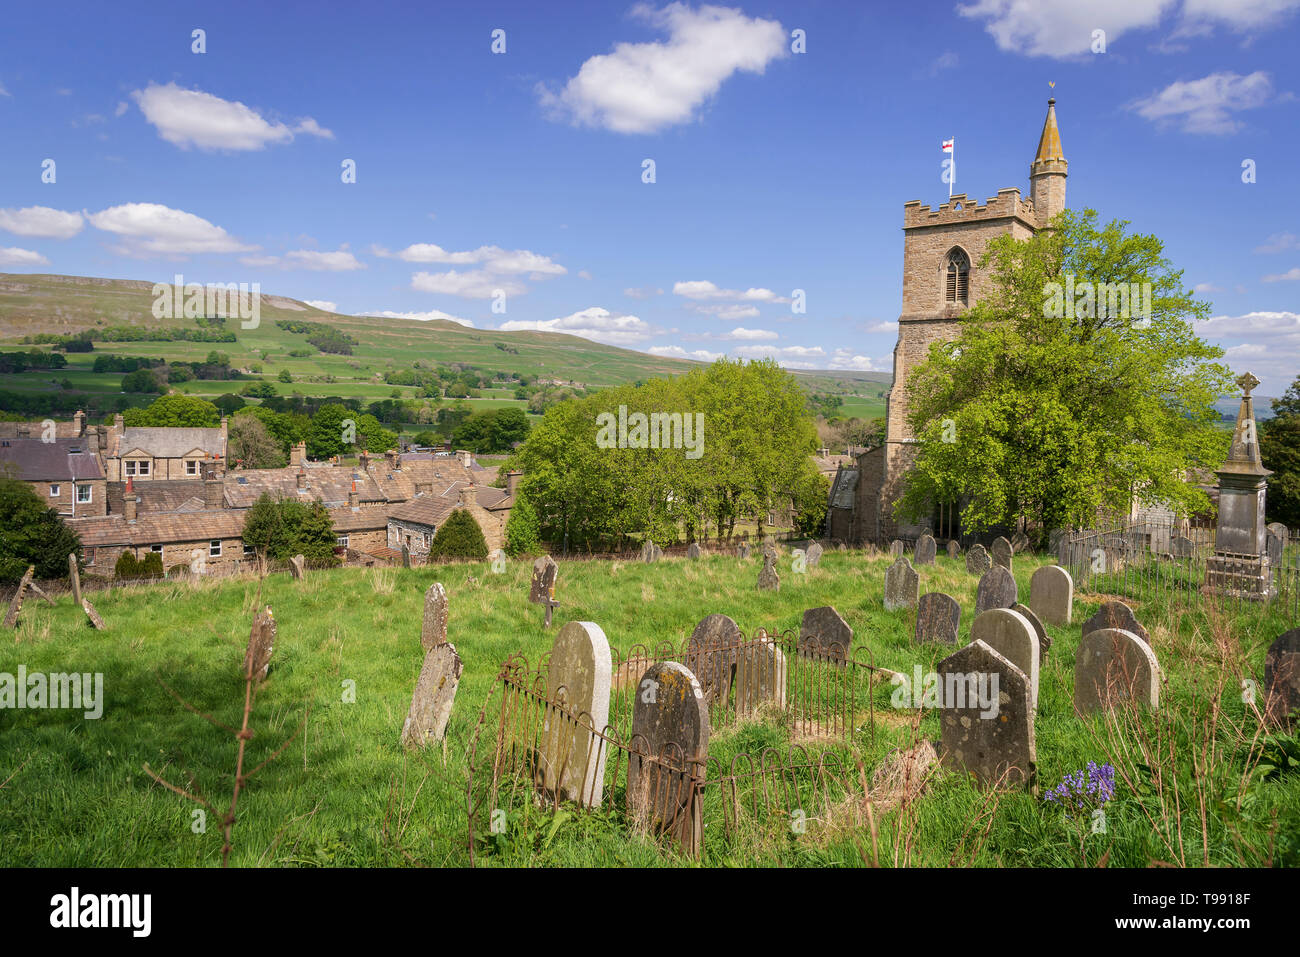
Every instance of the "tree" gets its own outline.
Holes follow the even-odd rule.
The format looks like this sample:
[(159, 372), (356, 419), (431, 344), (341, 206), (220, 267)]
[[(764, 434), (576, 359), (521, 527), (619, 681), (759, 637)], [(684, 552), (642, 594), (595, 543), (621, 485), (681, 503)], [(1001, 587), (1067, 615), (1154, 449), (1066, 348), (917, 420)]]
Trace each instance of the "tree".
[(208, 428), (217, 427), (220, 423), (220, 412), (213, 403), (191, 396), (177, 394), (163, 396), (157, 399), (148, 407), (141, 409), (128, 409), (123, 416), (125, 425), (133, 427), (197, 427)]
[(220, 396), (212, 402), (223, 415), (229, 416), (246, 407), (246, 402), (242, 397), (229, 393)]
[(1264, 466), (1275, 473), (1268, 478), (1266, 508), (1269, 520), (1280, 522), (1294, 528), (1300, 526), (1300, 376), (1297, 377), (1283, 396), (1272, 401), (1273, 418), (1260, 424), (1260, 448)]
[[(990, 242), (980, 265), (990, 272), (990, 293), (963, 317), (956, 340), (934, 344), (906, 383), (911, 395), (910, 423), (920, 447), (896, 514), (918, 520), (940, 502), (960, 502), (963, 528), (979, 530), (1028, 518), (1044, 530), (1092, 520), (1100, 510), (1126, 512), (1135, 496), (1188, 514), (1206, 506), (1206, 496), (1191, 480), (1190, 470), (1220, 465), (1228, 445), (1212, 403), (1230, 390), (1230, 370), (1214, 361), (1224, 353), (1194, 336), (1192, 322), (1208, 315), (1209, 305), (1194, 299), (1170, 264), (1157, 236), (1126, 233), (1123, 221), (1098, 228), (1095, 211), (1065, 211), (1027, 242), (1004, 236)], [(1102, 284), (1149, 284), (1149, 308), (1122, 305)], [(1066, 289), (1078, 295), (1068, 309), (1062, 306)]]
[(336, 538), (328, 512), (318, 501), (308, 504), (294, 500), (277, 500), (264, 493), (247, 512), (242, 535), (244, 543), (253, 546), (262, 556), (279, 561), (285, 561), (300, 553), (315, 567), (337, 564), (338, 560), (334, 553)]
[(356, 420), (356, 441), (358, 446), (362, 446), (371, 453), (380, 453), (396, 447), (398, 440), (397, 433), (385, 428), (373, 414), (362, 414)]
[(249, 397), (260, 398), (274, 398), (280, 394), (271, 383), (264, 381), (247, 384), (242, 390), (242, 394)]
[(81, 545), (78, 535), (65, 524), (55, 509), (47, 507), (30, 485), (20, 480), (0, 477), (0, 581), (17, 582), (29, 566), (35, 566), (35, 577), (39, 579), (56, 579), (68, 575), (68, 554), (80, 553)]
[(151, 369), (139, 369), (123, 376), (121, 382), (120, 391), (128, 393), (155, 394), (163, 394), (166, 390), (166, 386), (157, 375)]
[(525, 496), (519, 494), (516, 498), (508, 516), (505, 532), (505, 552), (513, 558), (540, 553), (541, 549), (541, 542), (536, 512)]
[(868, 420), (855, 417), (839, 421), (836, 426), (835, 437), (837, 443), (845, 447), (860, 447), (870, 449), (884, 444), (886, 432), (886, 424), (884, 418), (875, 418)]
[(327, 459), (333, 456), (347, 454), (358, 449), (346, 439), (355, 440), (355, 434), (357, 430), (356, 413), (341, 404), (328, 404), (321, 407), (312, 418), (306, 437), (308, 455), (314, 459)]
[(452, 558), (485, 559), (488, 553), (487, 545), (481, 529), (468, 510), (459, 507), (452, 512), (437, 531), (431, 544), (429, 554), (430, 559)]
[(292, 383), (293, 379), (292, 375), (288, 369), (286, 368), (280, 370), (277, 377), (280, 382), (285, 383)]
[(286, 451), (260, 419), (253, 414), (235, 416), (229, 423), (228, 448), (228, 459), (233, 462), (241, 462), (244, 468), (258, 469), (283, 467), (287, 462)]
[(825, 531), (826, 514), (828, 509), (830, 479), (817, 471), (803, 477), (794, 494), (795, 520), (795, 530), (798, 535), (816, 538), (821, 537)]

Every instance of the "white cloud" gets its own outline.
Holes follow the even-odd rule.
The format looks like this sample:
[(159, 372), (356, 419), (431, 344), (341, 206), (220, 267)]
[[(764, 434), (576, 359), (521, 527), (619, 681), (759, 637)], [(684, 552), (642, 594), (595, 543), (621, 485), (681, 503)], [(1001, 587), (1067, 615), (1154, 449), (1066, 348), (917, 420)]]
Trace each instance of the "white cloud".
[(1231, 117), (1232, 113), (1264, 106), (1274, 93), (1268, 72), (1257, 71), (1245, 76), (1230, 72), (1215, 73), (1198, 80), (1175, 82), (1164, 89), (1129, 105), (1129, 109), (1158, 124), (1180, 123), (1183, 131), (1188, 133), (1223, 134), (1235, 132), (1242, 124)]
[(834, 353), (829, 364), (828, 368), (833, 369), (851, 371), (882, 371), (886, 366), (876, 364), (876, 360), (869, 357), (854, 353), (851, 349), (843, 348), (837, 348)]
[(1239, 33), (1253, 31), (1279, 22), (1300, 8), (1300, 0), (1216, 0), (1186, 0), (1183, 9), (1184, 22), (1190, 33), (1200, 24), (1221, 23)]
[(1261, 278), (1265, 282), (1290, 281), (1300, 280), (1300, 267), (1294, 267), (1283, 273), (1267, 275)]
[(333, 134), (308, 116), (293, 127), (280, 122), (271, 122), (241, 102), (229, 101), (203, 91), (182, 89), (173, 82), (166, 85), (151, 84), (143, 90), (133, 91), (131, 95), (149, 123), (155, 127), (163, 139), (183, 149), (194, 147), (206, 150), (259, 150), (270, 144), (291, 142), (297, 132), (332, 140)]
[(759, 309), (754, 305), (734, 304), (723, 304), (703, 305), (692, 302), (686, 304), (686, 308), (694, 312), (708, 315), (725, 320), (736, 320), (756, 317), (760, 315)]
[(66, 212), (43, 206), (33, 206), (19, 209), (12, 208), (0, 209), (0, 229), (18, 235), (46, 238), (66, 239), (76, 235), (83, 227), (83, 216), (76, 212)]
[(1280, 394), (1295, 377), (1300, 365), (1300, 313), (1281, 311), (1258, 311), (1236, 316), (1217, 315), (1195, 324), (1196, 332), (1225, 348), (1225, 361), (1236, 372), (1251, 371), (1266, 383), (1263, 394)]
[(928, 73), (932, 77), (936, 76), (941, 72), (948, 69), (952, 69), (957, 67), (959, 63), (959, 57), (957, 53), (951, 51), (947, 51), (931, 62)]
[(590, 307), (570, 315), (550, 320), (510, 320), (497, 327), (502, 331), (532, 330), (565, 333), (615, 345), (633, 345), (649, 339), (659, 331), (634, 315), (612, 313), (601, 307)]
[(721, 338), (741, 340), (774, 340), (780, 337), (775, 331), (757, 329), (749, 329), (742, 327), (737, 327)]
[(284, 254), (283, 269), (302, 269), (314, 271), (352, 271), (366, 268), (365, 264), (356, 259), (354, 255), (344, 247), (336, 251), (294, 250)]
[(869, 326), (866, 331), (869, 333), (897, 334), (899, 326), (898, 321), (880, 321)]
[(467, 327), (474, 328), (474, 321), (437, 310), (431, 310), (423, 312), (410, 312), (376, 311), (362, 313), (366, 316), (388, 318), (401, 318), (421, 321), (444, 320), (454, 322)]
[(254, 267), (265, 267), (278, 265), (281, 261), (280, 257), (271, 255), (266, 255), (262, 256), (245, 256), (239, 258), (239, 263)]
[(787, 33), (778, 21), (747, 17), (739, 10), (707, 5), (694, 10), (676, 1), (657, 11), (644, 2), (632, 8), (632, 15), (669, 34), (666, 41), (617, 44), (612, 53), (590, 57), (557, 94), (539, 83), (536, 88), (541, 105), (555, 118), (568, 119), (576, 125), (595, 126), (622, 133), (649, 133), (693, 119), (698, 109), (738, 70), (761, 75), (770, 61), (787, 55)]
[(654, 296), (662, 295), (664, 291), (662, 288), (655, 288), (645, 287), (641, 288), (633, 287), (623, 289), (623, 294), (629, 298), (640, 299), (650, 298)]
[(744, 291), (721, 288), (711, 281), (703, 280), (675, 282), (673, 289), (674, 294), (693, 300), (725, 300), (755, 302), (789, 303), (789, 298), (780, 297), (772, 290), (760, 287), (752, 287)]
[(0, 247), (0, 265), (13, 265), (24, 266), (49, 264), (49, 259), (36, 252), (14, 247)]
[(1223, 292), (1224, 289), (1208, 282), (1194, 284), (1193, 291), (1200, 294), (1206, 294)]
[(688, 351), (680, 346), (672, 345), (670, 346), (658, 346), (650, 347), (647, 351), (652, 354), (665, 357), (695, 360), (706, 362), (713, 362), (725, 355), (725, 353), (717, 353), (701, 350)]
[(2, 82), (0, 83), (0, 96), (9, 97), (13, 96), (6, 90)]
[(1065, 0), (1061, 2), (1044, 2), (1040, 0), (978, 0), (974, 3), (958, 5), (957, 11), (961, 16), (984, 21), (986, 31), (993, 37), (999, 49), (1029, 56), (1044, 56), (1062, 59), (1090, 53), (1093, 29), (1104, 29), (1108, 46), (1130, 30), (1155, 27), (1164, 12), (1173, 7), (1177, 0)]
[(482, 246), (474, 250), (458, 251), (448, 251), (435, 244), (414, 244), (392, 255), (378, 246), (375, 251), (377, 255), (393, 256), (406, 262), (457, 265), (481, 265), (485, 271), (502, 274), (515, 274), (528, 273), (532, 279), (537, 279), (567, 274), (567, 269), (546, 256), (526, 250), (507, 250), (497, 246)]
[(1270, 235), (1265, 244), (1255, 247), (1254, 252), (1263, 254), (1274, 253), (1300, 248), (1296, 234), (1285, 232)]
[(823, 368), (826, 351), (820, 347), (790, 346), (783, 347), (755, 345), (737, 347), (733, 350), (735, 355), (747, 358), (771, 358), (783, 367), (803, 369)]
[(130, 203), (108, 208), (98, 213), (82, 212), (94, 227), (118, 235), (124, 239), (125, 245), (118, 250), (124, 254), (141, 257), (154, 255), (173, 256), (197, 253), (227, 253), (258, 250), (256, 246), (245, 245), (221, 228), (196, 215), (155, 203)]
[(528, 288), (522, 283), (504, 278), (483, 270), (472, 270), (461, 272), (451, 270), (439, 273), (419, 272), (412, 276), (411, 287), (419, 291), (458, 296), (463, 298), (486, 299), (495, 297), (499, 292), (508, 296), (524, 294)]
[(338, 313), (337, 302), (318, 300), (303, 300), (306, 304), (314, 307), (320, 310), (333, 313)]
[(593, 278), (591, 273), (585, 269), (579, 271), (577, 275), (581, 278), (586, 280), (590, 280)]
[(117, 105), (114, 111), (114, 117), (120, 117), (126, 113), (129, 108), (129, 104), (124, 101), (120, 101)]

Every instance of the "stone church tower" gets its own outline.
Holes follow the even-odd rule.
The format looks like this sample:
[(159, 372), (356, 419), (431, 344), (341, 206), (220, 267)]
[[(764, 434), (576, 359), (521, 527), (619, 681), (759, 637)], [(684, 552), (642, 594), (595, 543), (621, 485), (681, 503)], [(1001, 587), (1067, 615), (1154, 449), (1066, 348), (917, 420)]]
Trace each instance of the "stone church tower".
[(902, 492), (902, 480), (918, 453), (907, 419), (909, 406), (906, 384), (911, 370), (925, 358), (931, 343), (956, 338), (963, 314), (989, 290), (990, 278), (976, 267), (990, 239), (1007, 234), (1026, 241), (1065, 207), (1066, 168), (1053, 100), (1049, 98), (1046, 118), (1030, 173), (1030, 199), (1022, 200), (1019, 188), (1005, 188), (981, 205), (958, 193), (935, 211), (915, 200), (904, 205), (904, 267), (898, 338), (894, 353), (893, 385), (887, 403), (885, 445), (859, 456), (855, 476), (836, 475), (831, 504), (848, 499), (848, 486), (854, 485), (850, 538), (859, 542), (881, 542), (896, 538), (914, 539), (927, 526), (940, 540), (957, 536), (955, 508), (938, 506), (927, 524), (906, 525), (895, 522), (892, 509)]

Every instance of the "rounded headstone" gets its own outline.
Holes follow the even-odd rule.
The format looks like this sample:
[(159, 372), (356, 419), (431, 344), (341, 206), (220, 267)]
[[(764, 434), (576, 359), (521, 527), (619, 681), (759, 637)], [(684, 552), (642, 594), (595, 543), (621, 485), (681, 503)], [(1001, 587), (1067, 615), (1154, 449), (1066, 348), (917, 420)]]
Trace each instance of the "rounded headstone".
[(1300, 629), (1293, 629), (1279, 636), (1270, 647), (1266, 655), (1264, 674), (1265, 712), (1267, 717), (1278, 724), (1290, 726), (1296, 722), (1295, 714), (1300, 707)]
[(1012, 558), (1014, 550), (1009, 540), (1000, 536), (993, 541), (990, 550), (993, 562), (1009, 570), (1012, 570)]
[(1107, 629), (1120, 629), (1134, 634), (1150, 646), (1151, 642), (1149, 633), (1138, 621), (1132, 609), (1125, 603), (1115, 600), (1106, 600), (1095, 614), (1084, 622), (1080, 633), (1085, 636), (1092, 631)]
[(994, 608), (977, 615), (971, 626), (971, 640), (984, 642), (1019, 668), (1029, 680), (1032, 706), (1036, 709), (1041, 651), (1037, 634), (1030, 621), (1014, 610), (1006, 608)]
[(919, 576), (905, 556), (899, 555), (895, 563), (886, 569), (884, 587), (884, 608), (889, 611), (915, 607), (919, 598)]
[(545, 792), (595, 808), (602, 803), (606, 747), (597, 747), (592, 734), (603, 732), (608, 725), (612, 667), (612, 658), (607, 638), (600, 626), (593, 622), (568, 621), (557, 635), (547, 662), (547, 698), (561, 708), (547, 708), (543, 726), (540, 755), (542, 783)]
[(936, 559), (937, 549), (935, 539), (928, 534), (923, 534), (917, 541), (914, 551), (915, 565), (933, 565)]
[(1039, 640), (1040, 656), (1040, 666), (1046, 658), (1052, 643), (1052, 639), (1048, 634), (1042, 621), (1031, 608), (1019, 603), (1013, 606), (1012, 610), (1023, 616), (1032, 625)]
[(1148, 643), (1126, 629), (1104, 628), (1084, 634), (1076, 651), (1074, 702), (1076, 714), (1084, 716), (1100, 710), (1109, 710), (1132, 700), (1155, 709), (1159, 703), (1159, 665)]
[(961, 549), (959, 542), (954, 539), (950, 539), (947, 544), (947, 552), (949, 557), (953, 559), (957, 558), (960, 555)]
[(967, 572), (971, 574), (982, 575), (993, 565), (992, 559), (983, 545), (975, 544), (967, 551), (966, 566)]
[(1059, 626), (1070, 625), (1072, 616), (1073, 590), (1073, 580), (1068, 570), (1058, 565), (1047, 565), (1035, 570), (1031, 578), (1029, 605), (1043, 621)]
[(995, 608), (1010, 608), (1018, 602), (1017, 582), (1011, 572), (1001, 565), (995, 565), (987, 570), (981, 577), (977, 587), (976, 614)]
[(853, 633), (852, 629), (833, 606), (822, 606), (804, 611), (801, 623), (798, 645), (800, 655), (816, 655), (839, 661), (845, 661), (851, 653)]
[(918, 643), (934, 642), (953, 645), (957, 642), (961, 613), (960, 605), (953, 597), (941, 592), (931, 592), (921, 596), (918, 604), (914, 640)]
[(725, 703), (732, 679), (738, 647), (744, 638), (737, 624), (730, 616), (715, 613), (707, 616), (697, 624), (690, 637), (687, 647), (687, 666), (700, 680), (706, 694), (712, 693), (712, 699)]

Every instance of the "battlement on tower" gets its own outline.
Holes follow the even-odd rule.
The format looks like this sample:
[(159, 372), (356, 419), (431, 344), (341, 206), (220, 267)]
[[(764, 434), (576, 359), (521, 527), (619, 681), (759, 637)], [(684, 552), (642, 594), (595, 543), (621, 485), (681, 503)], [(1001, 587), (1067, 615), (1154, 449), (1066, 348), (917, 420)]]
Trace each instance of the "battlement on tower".
[(1017, 218), (1032, 227), (1037, 222), (1033, 201), (1021, 199), (1019, 187), (1000, 189), (995, 197), (990, 198), (982, 204), (969, 200), (965, 193), (953, 194), (949, 201), (934, 209), (918, 200), (904, 203), (904, 229), (932, 226), (943, 226), (998, 219)]

